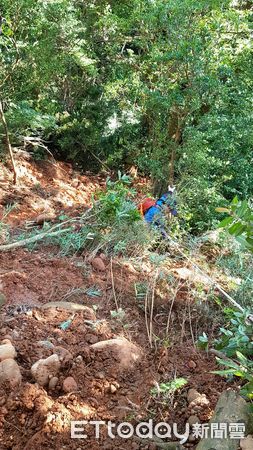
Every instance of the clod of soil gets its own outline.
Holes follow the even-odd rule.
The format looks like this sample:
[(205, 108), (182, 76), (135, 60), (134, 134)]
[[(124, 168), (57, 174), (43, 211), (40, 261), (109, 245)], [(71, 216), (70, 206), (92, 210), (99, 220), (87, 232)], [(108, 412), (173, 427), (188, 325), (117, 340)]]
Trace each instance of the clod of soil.
[(91, 264), (94, 269), (101, 272), (105, 272), (106, 271), (106, 267), (104, 262), (102, 258), (101, 257), (97, 257), (93, 259), (92, 258)]
[(63, 382), (63, 391), (66, 393), (74, 392), (77, 391), (78, 386), (74, 378), (72, 377), (67, 377)]
[(192, 388), (191, 390), (190, 388), (187, 394), (187, 398), (189, 404), (190, 403), (195, 400), (202, 395), (197, 391), (198, 390)]

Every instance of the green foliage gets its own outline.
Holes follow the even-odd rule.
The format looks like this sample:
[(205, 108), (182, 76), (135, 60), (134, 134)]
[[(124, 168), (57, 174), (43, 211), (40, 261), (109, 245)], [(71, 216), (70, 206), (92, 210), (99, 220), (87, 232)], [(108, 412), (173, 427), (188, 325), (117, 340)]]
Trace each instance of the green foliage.
[(121, 322), (125, 319), (125, 315), (126, 315), (125, 311), (121, 308), (120, 307), (117, 311), (115, 310), (110, 311), (111, 317), (112, 319), (116, 319), (120, 321)]
[(151, 389), (150, 393), (154, 396), (160, 396), (164, 398), (165, 399), (169, 397), (174, 394), (174, 393), (180, 389), (181, 389), (187, 384), (187, 380), (183, 378), (175, 378), (175, 379), (169, 382), (159, 384), (157, 387)]
[[(229, 377), (238, 377), (242, 379), (241, 394), (249, 399), (253, 399), (253, 363), (252, 359), (253, 349), (253, 343), (252, 339), (253, 335), (252, 316), (247, 312), (243, 313), (234, 311), (230, 309), (223, 309), (230, 322), (224, 327), (220, 328), (220, 337), (214, 341), (214, 347), (225, 355), (228, 359), (216, 358), (219, 364), (226, 367), (225, 369), (212, 372), (219, 375)], [(208, 349), (209, 343), (208, 338), (204, 332), (202, 336), (199, 337), (199, 346), (202, 348)]]
[(188, 231), (189, 231), (195, 234), (201, 233), (207, 229), (211, 229), (218, 223), (218, 214), (215, 213), (215, 209), (217, 205), (224, 201), (224, 197), (220, 193), (216, 185), (209, 185), (211, 184), (200, 177), (198, 179), (188, 178), (188, 182), (185, 178), (182, 188), (179, 193), (179, 199), (180, 209), (179, 214), (185, 221), (184, 227), (188, 227)]
[(116, 170), (134, 164), (144, 173), (152, 176), (153, 180), (166, 185), (170, 173), (174, 176), (182, 199), (182, 215), (188, 229), (198, 233), (214, 224), (217, 219), (215, 207), (232, 199), (236, 195), (248, 199), (253, 193), (252, 148), (253, 129), (252, 100), (252, 11), (242, 2), (208, 0), (156, 1), (137, 0), (117, 2), (113, 0), (87, 2), (84, 9), (82, 2), (62, 0), (55, 1), (1, 0), (1, 15), (6, 19), (0, 37), (0, 94), (15, 144), (22, 135), (38, 136), (50, 140), (50, 149), (57, 157), (73, 161), (82, 168), (100, 169), (100, 160)]
[(60, 253), (63, 255), (72, 255), (87, 248), (91, 248), (96, 240), (96, 234), (92, 231), (92, 227), (90, 225), (81, 227), (78, 231), (73, 228), (73, 231), (65, 233), (53, 238), (49, 238), (45, 240), (50, 244), (57, 244), (60, 248)]
[(17, 204), (15, 203), (13, 204), (9, 204), (7, 205), (3, 208), (2, 217), (0, 221), (0, 239), (2, 242), (3, 243), (8, 242), (10, 238), (10, 227), (5, 221), (8, 216), (11, 212), (17, 208)]
[(140, 309), (144, 311), (145, 309), (145, 300), (148, 294), (149, 290), (148, 282), (136, 282), (134, 285), (135, 291), (135, 295), (137, 304)]
[(56, 129), (56, 125), (55, 118), (47, 114), (44, 114), (40, 111), (36, 110), (26, 101), (22, 101), (17, 104), (11, 104), (8, 111), (6, 115), (6, 119), (8, 122), (9, 129), (11, 136), (12, 142), (17, 143), (22, 142), (22, 137), (30, 136), (35, 137), (41, 137), (48, 138), (51, 133)]
[(108, 179), (106, 185), (106, 190), (97, 193), (96, 199), (93, 204), (93, 213), (96, 217), (94, 227), (100, 234), (101, 242), (101, 246), (106, 248), (110, 253), (119, 254), (138, 254), (151, 243), (155, 238), (156, 234), (151, 231), (146, 225), (141, 216), (134, 201), (136, 191), (130, 187), (131, 179), (127, 176), (118, 171), (118, 179), (115, 181)]
[(235, 197), (228, 208), (216, 208), (220, 212), (225, 212), (229, 214), (229, 216), (225, 218), (220, 222), (219, 227), (227, 229), (230, 235), (234, 236), (239, 243), (242, 249), (247, 250), (253, 253), (253, 208), (250, 202), (246, 201), (239, 201), (237, 197)]
[(85, 291), (86, 295), (90, 296), (91, 297), (100, 297), (102, 296), (102, 292), (99, 288), (95, 286), (92, 286)]
[(250, 309), (252, 305), (252, 292), (253, 270), (253, 255), (248, 252), (242, 251), (241, 246), (228, 235), (225, 236), (230, 240), (225, 244), (225, 248), (230, 248), (230, 252), (221, 252), (220, 257), (216, 260), (217, 265), (225, 274), (231, 280), (230, 285), (230, 290), (232, 294), (235, 299), (240, 305), (246, 309)]
[(220, 328), (220, 336), (215, 342), (215, 348), (222, 351), (226, 356), (231, 357), (235, 357), (238, 350), (245, 356), (252, 356), (253, 352), (253, 343), (252, 339), (253, 335), (252, 323), (248, 321), (247, 317), (247, 313), (236, 312), (228, 310), (227, 314), (229, 317), (229, 324), (225, 327)]
[(249, 399), (253, 399), (253, 361), (247, 358), (240, 352), (236, 350), (236, 356), (238, 363), (231, 360), (228, 360), (217, 358), (218, 363), (228, 368), (227, 369), (211, 372), (217, 374), (224, 376), (235, 376), (241, 378), (244, 384), (240, 391), (242, 395)]
[(209, 342), (208, 337), (204, 331), (203, 333), (200, 337), (199, 335), (198, 342), (198, 347), (204, 350), (208, 350), (208, 346)]
[(121, 175), (119, 171), (118, 176), (118, 180), (114, 181), (108, 179), (106, 185), (106, 191), (102, 191), (97, 195), (98, 199), (98, 203), (95, 204), (95, 208), (101, 222), (105, 228), (109, 225), (124, 223), (126, 225), (130, 225), (137, 221), (141, 221), (141, 217), (133, 201), (135, 193), (135, 191), (130, 188), (131, 181), (129, 177), (125, 175)]

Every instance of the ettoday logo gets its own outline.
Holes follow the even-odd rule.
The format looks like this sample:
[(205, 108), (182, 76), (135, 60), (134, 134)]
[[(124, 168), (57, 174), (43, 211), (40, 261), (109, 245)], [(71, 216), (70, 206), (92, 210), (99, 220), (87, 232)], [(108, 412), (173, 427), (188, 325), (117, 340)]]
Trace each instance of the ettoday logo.
[[(176, 423), (172, 424), (172, 426), (165, 422), (160, 422), (155, 425), (151, 418), (149, 421), (141, 422), (135, 426), (129, 422), (122, 422), (118, 424), (110, 421), (72, 421), (71, 424), (71, 438), (76, 439), (87, 439), (88, 437), (85, 433), (85, 427), (89, 425), (94, 426), (94, 430), (95, 438), (98, 439), (101, 437), (101, 427), (106, 427), (108, 437), (112, 439), (119, 437), (123, 439), (129, 439), (136, 436), (142, 439), (152, 439), (154, 438), (179, 440), (180, 444), (184, 444), (189, 439), (190, 433), (190, 427), (188, 423), (186, 423), (184, 433), (178, 431), (178, 427)], [(200, 439), (209, 437), (212, 439), (243, 439), (245, 436), (245, 423), (210, 423), (201, 424), (197, 423), (191, 426), (191, 435), (197, 439)]]

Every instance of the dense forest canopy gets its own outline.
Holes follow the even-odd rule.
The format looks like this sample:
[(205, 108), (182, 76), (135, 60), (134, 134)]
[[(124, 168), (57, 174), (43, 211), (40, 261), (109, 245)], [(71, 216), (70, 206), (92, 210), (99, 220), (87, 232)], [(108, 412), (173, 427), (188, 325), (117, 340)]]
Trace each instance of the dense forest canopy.
[[(76, 0), (1, 0), (0, 69), (0, 93), (13, 145), (21, 145), (25, 136), (45, 139), (50, 149), (56, 157), (73, 161), (82, 169), (92, 168), (97, 170), (101, 161), (113, 169), (126, 169), (132, 165), (137, 166), (140, 172), (152, 176), (158, 192), (168, 181), (177, 185), (181, 199), (182, 213), (192, 228), (200, 231), (210, 226), (215, 219), (215, 208), (236, 196), (249, 199), (253, 190), (252, 149), (253, 134), (252, 93), (253, 79), (252, 38), (253, 16), (252, 1), (230, 0), (147, 0), (117, 1), (95, 0), (88, 2)], [(37, 157), (42, 157), (41, 148), (37, 148)]]

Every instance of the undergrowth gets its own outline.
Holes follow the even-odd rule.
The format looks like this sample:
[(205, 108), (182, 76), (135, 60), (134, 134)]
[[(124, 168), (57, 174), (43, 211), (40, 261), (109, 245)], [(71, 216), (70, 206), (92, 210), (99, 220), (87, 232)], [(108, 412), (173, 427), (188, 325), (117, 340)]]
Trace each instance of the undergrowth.
[[(150, 275), (135, 284), (136, 303), (145, 315), (150, 345), (157, 344), (157, 340), (167, 339), (170, 330), (173, 302), (181, 288), (180, 282), (164, 270), (168, 261), (175, 260), (175, 264), (185, 265), (184, 259), (178, 250), (160, 237), (159, 232), (148, 227), (140, 215), (136, 203), (136, 192), (131, 186), (131, 179), (119, 172), (117, 181), (107, 180), (105, 191), (97, 192), (93, 199), (92, 208), (77, 219), (72, 219), (66, 216), (59, 216), (59, 223), (53, 226), (46, 222), (41, 230), (35, 227), (18, 235), (15, 239), (22, 240), (55, 229), (62, 231), (54, 236), (47, 235), (43, 240), (31, 244), (27, 247), (32, 250), (37, 246), (43, 244), (58, 246), (60, 254), (65, 255), (80, 254), (85, 251), (95, 255), (101, 251), (111, 256), (118, 255), (144, 262), (150, 267)], [(190, 282), (184, 286), (188, 291), (188, 297), (194, 297), (196, 314), (207, 318), (200, 326), (204, 331), (198, 342), (202, 348), (208, 348), (212, 345), (217, 350), (223, 353), (226, 358), (218, 358), (218, 362), (226, 368), (216, 372), (223, 376), (238, 377), (242, 378), (242, 394), (249, 398), (253, 398), (253, 357), (252, 322), (249, 318), (252, 301), (253, 257), (249, 252), (241, 250), (237, 245), (228, 247), (228, 241), (222, 240), (216, 245), (220, 252), (214, 263), (227, 278), (231, 294), (244, 309), (244, 313), (228, 308), (221, 298), (217, 297), (211, 289), (207, 292), (195, 283), (194, 288)], [(200, 239), (187, 238), (186, 233), (182, 232), (177, 221), (168, 221), (166, 229), (170, 237), (181, 245), (188, 257), (195, 258), (204, 270), (208, 270), (208, 262), (201, 254)], [(152, 324), (155, 288), (166, 285), (166, 294), (170, 299), (172, 306), (170, 311), (160, 310), (166, 322), (163, 328), (164, 338), (155, 336)], [(208, 333), (208, 316), (212, 316), (214, 324), (215, 307), (224, 313), (217, 315), (220, 326), (216, 338), (210, 340)], [(3, 220), (0, 225), (0, 232), (3, 240), (10, 240), (8, 227)], [(245, 230), (249, 233), (248, 226), (238, 227), (238, 219), (230, 216), (237, 223), (237, 231)], [(113, 317), (123, 321), (118, 310)], [(207, 251), (211, 253), (216, 244), (211, 244)], [(191, 317), (189, 317), (192, 337), (194, 341)], [(243, 221), (247, 218), (244, 204)], [(170, 390), (170, 386), (164, 386), (165, 391)], [(4, 218), (10, 212), (7, 207)], [(226, 221), (231, 228), (231, 220)], [(186, 314), (192, 314), (190, 310)]]
[(234, 252), (229, 252), (226, 256), (219, 259), (218, 263), (220, 267), (231, 275), (239, 277), (234, 294), (239, 305), (243, 307), (243, 311), (236, 311), (230, 308), (224, 308), (224, 325), (220, 328), (218, 337), (211, 343), (209, 343), (207, 334), (200, 337), (200, 345), (206, 347), (212, 344), (224, 357), (218, 357), (217, 362), (225, 368), (213, 373), (228, 377), (235, 377), (241, 379), (241, 394), (248, 399), (253, 399), (253, 325), (252, 302), (252, 284), (253, 272), (252, 267), (253, 239), (252, 204), (246, 201), (240, 202), (235, 196), (229, 208), (219, 208), (219, 212), (225, 212), (229, 215), (223, 219), (219, 226), (228, 230), (229, 234), (235, 237), (235, 239), (239, 244)]

